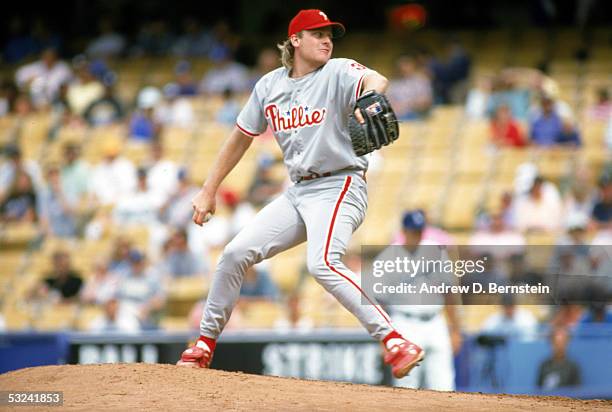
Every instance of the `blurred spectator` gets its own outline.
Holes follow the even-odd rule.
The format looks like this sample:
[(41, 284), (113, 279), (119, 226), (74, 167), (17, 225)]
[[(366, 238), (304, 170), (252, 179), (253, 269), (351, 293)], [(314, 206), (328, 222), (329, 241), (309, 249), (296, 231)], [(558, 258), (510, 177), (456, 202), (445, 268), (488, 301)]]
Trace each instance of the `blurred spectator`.
[[(608, 307), (605, 301), (594, 301), (589, 304), (588, 310), (580, 320), (578, 327), (584, 330), (584, 326), (608, 325), (612, 325), (612, 311)], [(579, 330), (577, 329), (576, 333), (578, 334)]]
[(12, 81), (0, 78), (0, 97), (0, 117), (6, 116), (13, 110), (18, 92), (16, 85)]
[(41, 192), (37, 199), (38, 207), (38, 214), (43, 233), (51, 236), (62, 237), (74, 237), (77, 233), (77, 220), (75, 210), (78, 204), (68, 198), (64, 192), (61, 182), (59, 168), (53, 164), (47, 171), (47, 185)]
[(487, 110), (489, 117), (493, 118), (500, 106), (507, 106), (510, 110), (512, 117), (519, 121), (523, 121), (527, 120), (530, 97), (530, 90), (522, 85), (517, 84), (517, 76), (511, 71), (501, 72), (494, 80), (492, 87), (492, 92), (488, 101)]
[(166, 56), (170, 51), (174, 40), (168, 29), (167, 24), (163, 19), (158, 19), (147, 22), (142, 25), (139, 32), (136, 37), (135, 43), (131, 49), (131, 54), (135, 56), (140, 56), (144, 55), (149, 56)]
[(162, 281), (148, 264), (145, 255), (136, 250), (132, 250), (129, 255), (130, 268), (126, 274), (120, 279), (117, 290), (116, 296), (119, 302), (119, 316), (138, 321), (143, 329), (152, 329), (156, 328), (159, 318), (161, 310), (164, 308), (166, 299)]
[[(525, 253), (517, 254), (509, 256), (507, 260), (508, 266), (508, 281), (513, 285), (521, 285), (525, 284), (530, 285), (536, 285), (540, 282), (544, 282), (542, 275), (528, 267), (526, 260)], [(539, 252), (546, 252), (546, 249), (543, 249)]]
[(190, 62), (184, 60), (178, 62), (175, 67), (175, 82), (179, 87), (179, 96), (195, 96), (198, 92), (198, 88), (197, 84), (193, 78)]
[(249, 202), (241, 200), (239, 195), (237, 192), (225, 189), (219, 190), (219, 192), (222, 203), (230, 211), (230, 216), (228, 220), (229, 230), (229, 240), (237, 235), (240, 231), (248, 222), (254, 218), (256, 211), (252, 205)]
[(94, 76), (91, 70), (91, 63), (83, 56), (77, 56), (74, 60), (73, 68), (77, 78), (68, 86), (67, 95), (67, 99), (72, 113), (79, 116), (83, 116), (90, 104), (99, 99), (104, 95), (104, 87)]
[(168, 83), (163, 87), (164, 100), (155, 109), (154, 116), (155, 120), (165, 126), (172, 127), (179, 127), (188, 129), (194, 126), (195, 122), (195, 115), (190, 98), (182, 97), (180, 93), (180, 85), (173, 83)]
[(184, 230), (175, 230), (167, 241), (166, 246), (166, 253), (164, 259), (161, 261), (160, 266), (162, 273), (176, 277), (203, 275), (208, 273), (208, 269), (207, 264), (200, 254), (195, 254), (188, 249), (187, 235)]
[(139, 94), (137, 100), (138, 110), (132, 116), (130, 121), (128, 134), (131, 140), (138, 141), (147, 143), (157, 139), (161, 131), (161, 126), (155, 118), (154, 114), (155, 108), (161, 103), (162, 95), (159, 89), (149, 86), (142, 89)]
[(84, 161), (80, 159), (80, 147), (77, 143), (71, 142), (66, 142), (63, 147), (63, 164), (61, 168), (61, 181), (62, 191), (67, 200), (72, 204), (77, 204), (83, 200), (88, 191), (89, 180), (90, 176), (90, 169), (88, 164)]
[(37, 42), (29, 31), (25, 26), (24, 21), (20, 16), (11, 16), (10, 20), (7, 25), (8, 31), (7, 41), (2, 52), (3, 61), (9, 64), (17, 63), (38, 52), (39, 48)]
[(490, 216), (490, 222), (487, 229), (474, 233), (470, 238), (469, 243), (471, 247), (470, 250), (477, 255), (481, 255), (486, 253), (491, 255), (498, 259), (505, 259), (511, 255), (521, 253), (525, 250), (526, 240), (522, 234), (514, 230), (507, 228), (504, 221), (502, 213), (495, 213)]
[(67, 81), (60, 85), (58, 92), (51, 102), (51, 119), (52, 124), (50, 132), (50, 136), (54, 139), (57, 135), (57, 133), (64, 125), (68, 125), (74, 120), (78, 122), (79, 120), (78, 116), (73, 116), (72, 108), (68, 99), (68, 92), (70, 85)]
[(596, 90), (596, 101), (594, 105), (589, 108), (589, 117), (594, 120), (601, 121), (605, 121), (609, 120), (612, 116), (612, 102), (610, 99), (609, 91), (607, 87), (601, 87)]
[(549, 390), (564, 387), (577, 386), (581, 384), (580, 369), (576, 363), (568, 358), (566, 354), (568, 343), (570, 338), (569, 333), (566, 329), (558, 328), (553, 330), (551, 336), (552, 356), (544, 361), (539, 367), (537, 382), (537, 386), (545, 390)]
[(199, 188), (190, 181), (188, 173), (185, 169), (181, 169), (178, 173), (178, 185), (176, 189), (165, 202), (161, 209), (161, 215), (164, 222), (170, 226), (178, 228), (184, 228), (188, 226), (191, 221), (193, 210), (191, 206), (191, 202), (193, 198), (198, 193)]
[(42, 107), (51, 103), (56, 96), (62, 83), (68, 82), (72, 78), (72, 73), (68, 65), (64, 62), (59, 60), (55, 49), (49, 48), (43, 51), (39, 60), (21, 67), (17, 71), (15, 75), (16, 83), (20, 89), (28, 91), (31, 97), (35, 107)]
[(562, 118), (562, 126), (561, 130), (556, 139), (556, 144), (568, 146), (574, 146), (576, 147), (581, 146), (581, 138), (577, 128), (574, 125), (572, 120), (567, 118)]
[(118, 273), (108, 271), (108, 264), (105, 258), (97, 257), (92, 266), (92, 272), (85, 284), (81, 293), (81, 301), (86, 304), (91, 304), (102, 305), (114, 298), (120, 277)]
[(114, 30), (113, 21), (107, 17), (102, 17), (98, 23), (99, 36), (95, 38), (87, 45), (86, 50), (87, 55), (91, 58), (98, 59), (106, 59), (119, 57), (122, 53), (126, 44), (125, 38), (119, 33)]
[(17, 145), (11, 144), (7, 144), (4, 148), (3, 153), (6, 160), (0, 164), (0, 202), (1, 204), (8, 194), (8, 190), (13, 187), (19, 172), (24, 172), (30, 177), (35, 191), (39, 191), (44, 185), (44, 181), (38, 163), (32, 159), (23, 160), (21, 149)]
[(514, 120), (508, 106), (501, 104), (503, 105), (499, 105), (491, 122), (492, 142), (498, 146), (518, 147), (522, 147), (526, 145), (525, 139), (521, 130), (519, 123)]
[(261, 264), (250, 266), (245, 274), (240, 292), (240, 298), (250, 300), (277, 300), (279, 296), (279, 292), (278, 288), (271, 278), (267, 270), (264, 270)]
[(570, 214), (566, 219), (566, 234), (559, 239), (556, 244), (552, 265), (559, 265), (559, 260), (569, 253), (575, 259), (583, 260), (582, 266), (588, 271), (589, 264), (589, 242), (587, 238), (588, 216), (578, 212)]
[(54, 294), (63, 302), (69, 302), (75, 300), (78, 296), (83, 283), (80, 273), (73, 269), (71, 264), (70, 255), (64, 251), (55, 251), (52, 257), (52, 269), (43, 280), (41, 284), (34, 293), (37, 297), (47, 298), (50, 293)]
[(207, 94), (216, 95), (221, 95), (225, 90), (229, 89), (235, 93), (242, 93), (248, 91), (249, 83), (249, 77), (247, 68), (241, 64), (232, 60), (231, 55), (229, 51), (224, 51), (214, 58), (214, 65), (204, 76), (200, 84), (200, 91)]
[(563, 201), (564, 216), (568, 216), (574, 213), (580, 213), (589, 216), (593, 209), (596, 197), (596, 193), (590, 181), (591, 168), (589, 167), (579, 169), (573, 174), (569, 189), (566, 192)]
[(104, 87), (104, 92), (102, 96), (92, 102), (84, 111), (83, 116), (90, 126), (99, 126), (108, 125), (123, 120), (125, 114), (123, 105), (115, 92), (116, 74), (112, 72), (106, 72), (101, 80)]
[(147, 173), (147, 187), (153, 191), (158, 193), (164, 204), (172, 194), (176, 192), (179, 181), (178, 177), (179, 173), (178, 167), (176, 163), (164, 157), (163, 145), (160, 142), (156, 141), (151, 143), (151, 159), (146, 163)]
[(118, 139), (110, 138), (103, 143), (102, 149), (104, 157), (102, 161), (93, 170), (90, 182), (90, 191), (96, 201), (103, 205), (112, 205), (116, 203), (120, 197), (133, 193), (137, 186), (136, 170), (131, 161), (119, 155), (121, 148), (121, 143)]
[(25, 93), (20, 92), (16, 96), (13, 109), (13, 113), (19, 118), (24, 118), (34, 112), (34, 108), (31, 100), (29, 96)]
[(207, 57), (212, 47), (213, 40), (211, 34), (203, 28), (201, 22), (195, 18), (190, 16), (183, 19), (181, 26), (182, 32), (183, 34), (176, 39), (172, 47), (173, 54), (183, 57)]
[(551, 183), (545, 181), (542, 177), (538, 176), (534, 180), (528, 193), (524, 195), (520, 196), (516, 199), (515, 210), (516, 227), (520, 232), (539, 231), (553, 232), (560, 228), (562, 207), (560, 196), (556, 187)]
[(283, 184), (275, 179), (272, 173), (272, 168), (275, 164), (275, 160), (270, 154), (264, 154), (259, 157), (256, 171), (253, 179), (247, 193), (248, 201), (256, 207), (261, 207), (271, 201), (275, 196), (281, 192)]
[(465, 82), (469, 77), (471, 66), (471, 59), (459, 41), (453, 39), (448, 42), (444, 57), (442, 58), (431, 57), (428, 61), (428, 68), (432, 77), (435, 103), (439, 104), (458, 103), (465, 102), (466, 88)]
[(102, 303), (103, 312), (104, 313), (94, 319), (89, 326), (89, 331), (98, 333), (107, 332), (119, 332), (130, 333), (137, 332), (141, 330), (140, 324), (136, 318), (132, 316), (121, 316), (119, 309), (119, 302), (115, 297)]
[(32, 223), (37, 220), (36, 206), (37, 196), (33, 187), (31, 178), (24, 170), (18, 170), (14, 181), (10, 187), (7, 194), (0, 203), (0, 222), (25, 222)]
[(314, 323), (312, 319), (304, 315), (303, 312), (300, 297), (298, 293), (292, 293), (287, 297), (286, 310), (282, 312), (282, 317), (276, 321), (274, 327), (276, 330), (289, 332), (294, 331), (306, 332), (311, 331), (314, 327)]
[(482, 76), (476, 79), (476, 84), (468, 93), (465, 105), (465, 110), (468, 117), (472, 119), (482, 119), (486, 117), (488, 103), (491, 93), (493, 79), (488, 76)]
[(219, 110), (216, 115), (216, 121), (221, 124), (229, 126), (235, 125), (238, 114), (240, 113), (241, 107), (239, 103), (235, 98), (233, 93), (231, 89), (226, 89), (223, 93), (223, 105)]
[(278, 51), (274, 49), (270, 48), (265, 48), (259, 53), (256, 66), (253, 71), (251, 76), (250, 83), (250, 90), (254, 87), (256, 83), (262, 76), (279, 67), (280, 67), (280, 57)]
[(415, 58), (410, 56), (401, 56), (397, 62), (397, 66), (400, 78), (390, 80), (388, 92), (387, 94), (397, 116), (399, 120), (416, 120), (421, 119), (427, 116), (432, 105), (432, 90), (431, 83), (428, 77), (419, 70)]
[(537, 319), (529, 310), (517, 307), (515, 301), (514, 296), (510, 294), (506, 294), (501, 297), (501, 309), (487, 318), (484, 322), (481, 332), (482, 334), (500, 337), (513, 338), (523, 340), (530, 340), (535, 338), (538, 325)]
[(555, 285), (557, 299), (567, 299), (575, 301), (584, 299), (584, 295), (588, 290), (591, 281), (592, 265), (590, 253), (589, 243), (586, 237), (586, 231), (588, 223), (588, 216), (580, 214), (573, 214), (568, 217), (566, 225), (567, 234), (557, 241), (549, 267), (549, 274), (551, 274), (551, 283)]
[(612, 216), (612, 179), (605, 177), (599, 180), (599, 196), (593, 208), (591, 216), (594, 222), (601, 228), (606, 226), (610, 223)]
[(162, 205), (163, 201), (163, 197), (156, 191), (151, 188), (147, 183), (147, 174), (146, 170), (141, 168), (137, 172), (137, 182), (136, 191), (125, 193), (118, 198), (113, 214), (116, 224), (121, 226), (128, 225), (150, 225), (154, 226), (159, 223), (158, 216), (158, 212)]
[(555, 110), (554, 105), (554, 101), (548, 97), (543, 97), (541, 103), (541, 114), (537, 116), (530, 126), (530, 137), (533, 143), (540, 146), (549, 146), (557, 144), (568, 144), (580, 146), (580, 139), (577, 132), (569, 119), (562, 119)]
[(119, 236), (115, 241), (108, 265), (108, 270), (114, 274), (123, 275), (129, 271), (130, 263), (129, 259), (132, 248), (132, 243), (127, 237)]

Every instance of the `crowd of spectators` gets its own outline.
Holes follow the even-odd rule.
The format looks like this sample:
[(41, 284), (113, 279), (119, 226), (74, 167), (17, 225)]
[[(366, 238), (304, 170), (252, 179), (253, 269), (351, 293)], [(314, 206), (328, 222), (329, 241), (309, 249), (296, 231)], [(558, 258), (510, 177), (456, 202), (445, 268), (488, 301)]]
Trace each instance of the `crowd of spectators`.
[[(36, 111), (50, 110), (53, 117), (50, 139), (54, 138), (52, 131), (67, 125), (95, 127), (122, 124), (126, 135), (108, 139), (101, 146), (102, 161), (94, 165), (82, 160), (80, 144), (70, 141), (63, 145), (61, 162), (42, 165), (24, 158), (18, 140), (5, 145), (0, 166), (0, 223), (37, 223), (44, 238), (103, 239), (113, 228), (147, 227), (148, 245), (136, 245), (126, 237), (116, 237), (111, 255), (97, 258), (87, 273), (79, 273), (72, 265), (70, 253), (57, 249), (51, 257), (52, 269), (29, 293), (29, 299), (99, 306), (101, 313), (90, 325), (91, 330), (130, 332), (158, 328), (168, 300), (168, 285), (174, 279), (193, 277), (206, 282), (214, 266), (210, 251), (221, 249), (258, 211), (282, 191), (284, 183), (272, 174), (277, 160), (265, 153), (258, 158), (254, 175), (245, 195), (221, 189), (218, 201), (225, 213), (217, 214), (202, 231), (191, 224), (191, 200), (198, 189), (185, 168), (167, 158), (160, 138), (165, 128), (193, 129), (199, 123), (193, 103), (193, 96), (218, 97), (222, 104), (212, 118), (219, 124), (232, 125), (239, 113), (241, 95), (251, 89), (259, 77), (279, 64), (276, 50), (262, 50), (254, 68), (249, 68), (234, 59), (241, 42), (222, 21), (208, 31), (197, 20), (186, 18), (180, 35), (171, 35), (163, 20), (145, 24), (132, 42), (116, 31), (111, 20), (101, 19), (98, 35), (69, 63), (58, 57), (58, 40), (42, 44), (26, 37), (12, 37), (2, 56), (17, 67), (13, 79), (5, 79), (0, 88), (0, 116), (23, 116)], [(468, 240), (473, 254), (487, 257), (486, 277), (507, 284), (533, 283), (542, 280), (544, 275), (526, 264), (527, 236), (540, 233), (553, 236), (556, 242), (546, 266), (570, 274), (593, 272), (605, 279), (601, 287), (612, 289), (612, 265), (598, 246), (609, 244), (612, 234), (612, 172), (605, 170), (595, 188), (578, 170), (566, 191), (540, 174), (535, 166), (528, 164), (518, 167), (515, 186), (503, 194), (499, 208), (482, 217)], [(582, 138), (574, 112), (559, 96), (559, 85), (541, 71), (521, 68), (506, 69), (493, 76), (479, 78), (468, 92), (471, 58), (458, 42), (452, 42), (441, 57), (422, 50), (397, 58), (397, 76), (391, 78), (388, 96), (401, 122), (426, 120), (438, 104), (465, 102), (466, 117), (489, 121), (491, 140), (495, 146), (516, 147), (582, 146)], [(580, 382), (579, 371), (564, 355), (570, 332), (589, 322), (610, 322), (610, 315), (602, 305), (587, 308), (568, 305), (551, 313), (553, 356), (541, 366), (537, 384), (545, 388)], [(120, 56), (171, 56), (179, 58), (206, 57), (213, 63), (207, 73), (195, 73), (187, 59), (175, 65), (172, 81), (160, 87), (144, 86), (130, 103), (117, 92), (118, 78), (107, 63)], [(283, 296), (265, 264), (248, 270), (241, 292), (241, 305), (258, 302), (284, 302), (290, 315), (284, 327), (302, 324), (299, 293)], [(538, 326), (535, 317), (506, 296), (499, 311), (484, 321), (481, 332), (496, 335), (519, 335), (523, 340), (535, 336)], [(601, 89), (587, 115), (595, 121), (609, 121), (612, 108), (607, 89)], [(148, 148), (149, 156), (139, 165), (121, 154), (124, 143)], [(430, 224), (425, 230), (425, 239), (443, 244), (453, 244), (452, 235)], [(194, 306), (189, 326), (197, 329), (203, 301)], [(231, 324), (239, 327), (241, 306)], [(30, 63), (24, 62), (35, 54), (40, 58)], [(400, 233), (392, 241), (402, 242)]]

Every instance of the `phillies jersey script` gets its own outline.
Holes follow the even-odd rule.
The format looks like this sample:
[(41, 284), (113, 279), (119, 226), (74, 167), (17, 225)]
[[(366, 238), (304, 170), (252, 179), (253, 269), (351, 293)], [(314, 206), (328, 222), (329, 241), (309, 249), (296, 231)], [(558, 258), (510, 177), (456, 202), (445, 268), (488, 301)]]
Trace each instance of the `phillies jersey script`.
[(291, 78), (286, 68), (279, 68), (267, 74), (258, 81), (247, 103), (237, 119), (237, 126), (244, 133), (251, 136), (257, 136), (270, 127), (283, 153), (285, 164), (293, 181), (298, 181), (299, 177), (333, 172), (345, 169), (365, 171), (368, 165), (367, 156), (358, 157), (354, 154), (347, 128), (348, 119), (359, 95), (363, 79), (371, 70), (350, 59), (338, 58), (331, 59), (320, 68), (300, 78)]

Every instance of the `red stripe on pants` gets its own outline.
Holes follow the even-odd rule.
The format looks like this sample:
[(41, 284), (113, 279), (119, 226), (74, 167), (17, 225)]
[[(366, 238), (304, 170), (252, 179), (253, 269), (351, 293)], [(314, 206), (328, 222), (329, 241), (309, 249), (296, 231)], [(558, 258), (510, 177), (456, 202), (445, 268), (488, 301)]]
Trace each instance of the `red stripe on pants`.
[(356, 283), (347, 276), (343, 274), (328, 262), (328, 254), (336, 218), (340, 206), (352, 181), (352, 176), (347, 176), (343, 189), (335, 206), (335, 207), (328, 232), (324, 255), (324, 260), (326, 265), (330, 270), (344, 278), (357, 288), (363, 296), (367, 299), (369, 303), (373, 305), (389, 325), (392, 325), (387, 314), (377, 305), (373, 303), (370, 299)]

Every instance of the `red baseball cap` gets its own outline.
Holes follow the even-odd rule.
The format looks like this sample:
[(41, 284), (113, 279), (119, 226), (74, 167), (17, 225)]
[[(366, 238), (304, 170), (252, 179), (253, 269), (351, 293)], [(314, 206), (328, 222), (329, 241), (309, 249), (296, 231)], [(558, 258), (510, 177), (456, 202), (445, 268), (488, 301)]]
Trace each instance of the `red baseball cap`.
[(316, 9), (307, 9), (299, 11), (295, 17), (290, 22), (288, 30), (288, 35), (289, 37), (303, 30), (311, 30), (313, 29), (331, 26), (332, 30), (332, 35), (334, 38), (343, 36), (345, 32), (344, 26), (340, 23), (330, 21), (326, 14), (320, 10)]

